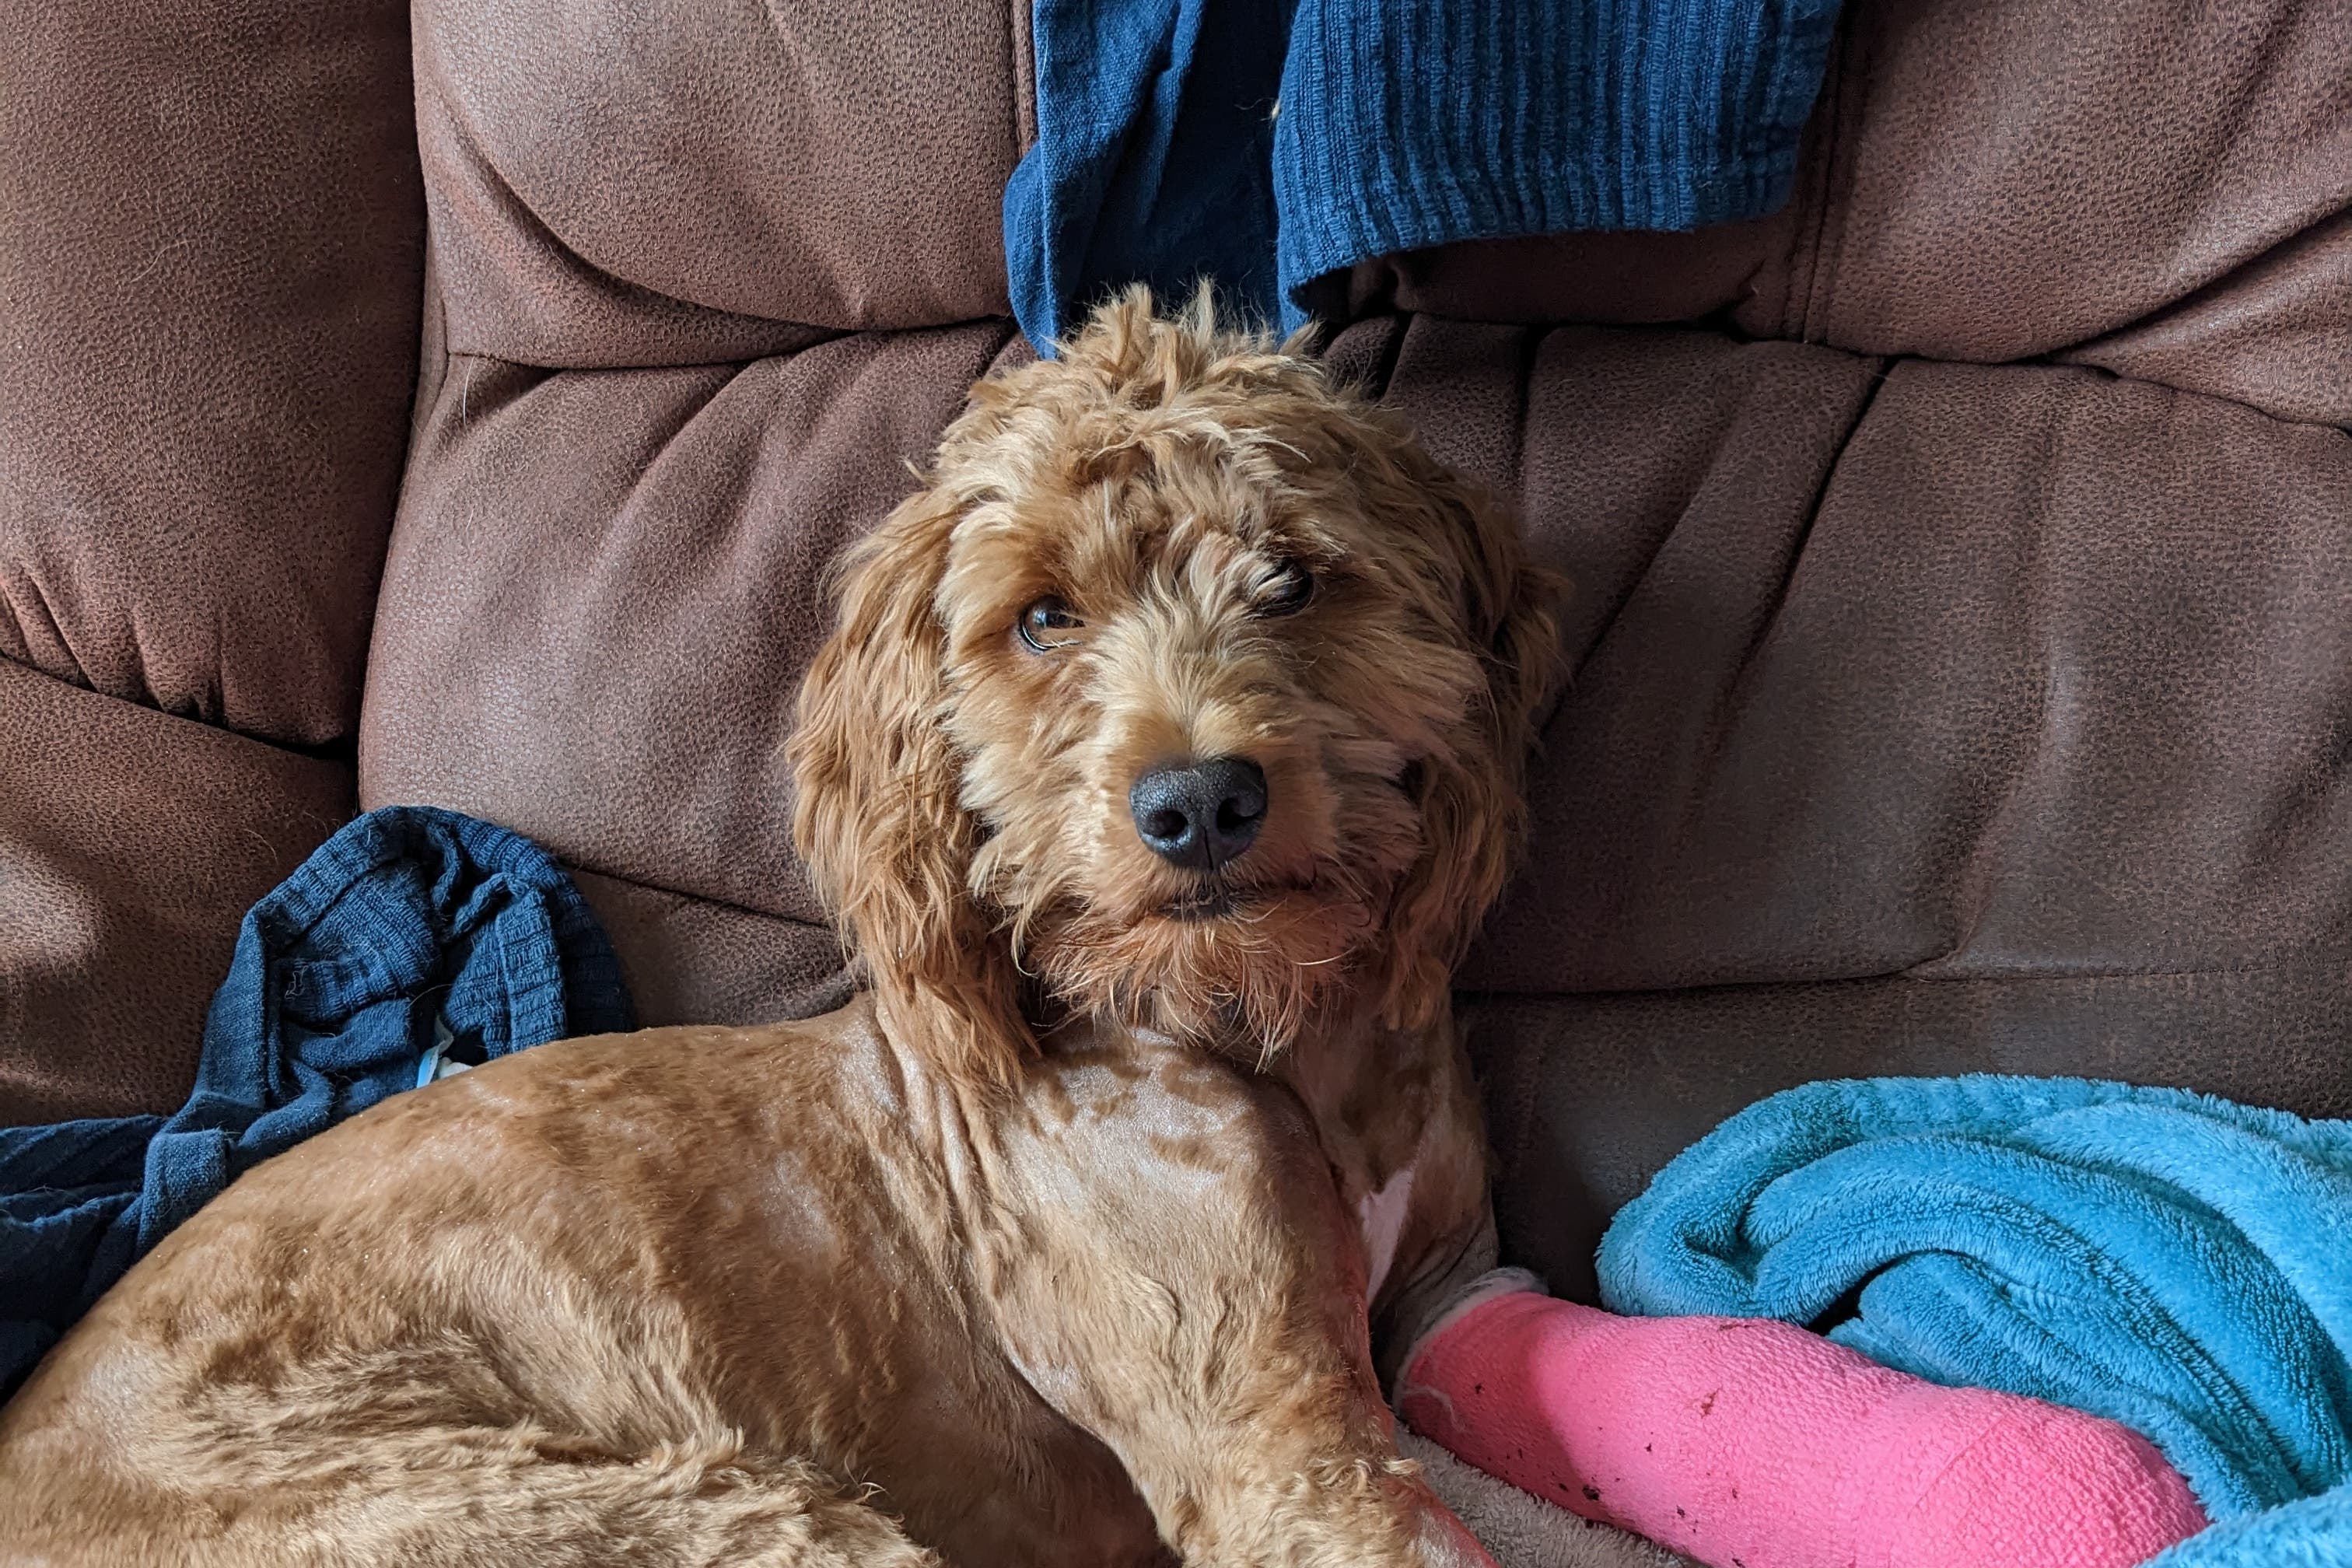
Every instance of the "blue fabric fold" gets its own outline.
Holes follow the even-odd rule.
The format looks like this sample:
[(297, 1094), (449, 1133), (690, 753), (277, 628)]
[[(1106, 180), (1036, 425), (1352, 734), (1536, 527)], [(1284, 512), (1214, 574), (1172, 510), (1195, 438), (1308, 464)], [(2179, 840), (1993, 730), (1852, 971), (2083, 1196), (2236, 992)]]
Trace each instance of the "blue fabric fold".
[(434, 807), (386, 807), (350, 822), (245, 916), (227, 977), (208, 1009), (194, 1090), (178, 1113), (0, 1129), (0, 1399), (12, 1392), (54, 1340), (146, 1251), (247, 1168), (410, 1086), (440, 1054), (475, 1061), (568, 1036), (627, 1030), (635, 1021), (614, 954), (583, 897), (544, 849), (508, 829)]
[(1303, 0), (1289, 43), (1274, 155), (1279, 283), (1286, 322), (1298, 322), (1298, 292), (1317, 278), (1374, 257), (1463, 240), (1588, 230), (1682, 230), (1761, 216), (1783, 205), (1792, 188), (1800, 135), (1818, 94), (1840, 5), (1833, 0), (1512, 0), (1488, 4), (1393, 4), (1391, 0)]
[(1975, 1078), (1821, 1082), (1773, 1096), (1733, 1118), (1676, 1158), (1612, 1223), (1600, 1251), (1602, 1300), (1621, 1313), (1766, 1316), (1810, 1325), (1884, 1363), (1941, 1384), (1990, 1387), (2091, 1412), (2137, 1428), (2158, 1446), (2218, 1521), (2260, 1521), (2175, 1549), (2179, 1564), (2295, 1561), (2289, 1556), (2218, 1555), (2233, 1538), (2345, 1553), (2310, 1561), (2352, 1562), (2352, 1122), (2314, 1121), (2183, 1091), (2086, 1080)]
[(1301, 296), (1316, 279), (1379, 255), (1464, 240), (1591, 229), (1683, 229), (1764, 215), (1788, 199), (1801, 130), (1820, 89), (1839, 8), (1837, 0), (1505, 0), (1486, 5), (1402, 5), (1377, 0), (1035, 0), (1033, 18), (1037, 137), (1005, 190), (1004, 229), (1015, 316), (1042, 353), (1102, 296), (1139, 279), (1165, 298), (1206, 277), (1246, 313), (1295, 327), (1306, 318)]
[(1045, 353), (1102, 297), (1130, 281), (1148, 281), (1162, 300), (1181, 298), (1205, 279), (1263, 320), (1272, 320), (1276, 289), (1273, 237), (1273, 116), (1294, 0), (1035, 0), (1033, 30), (1038, 137), (1008, 182), (1003, 203), (1008, 275), (1015, 314), (1031, 342)]

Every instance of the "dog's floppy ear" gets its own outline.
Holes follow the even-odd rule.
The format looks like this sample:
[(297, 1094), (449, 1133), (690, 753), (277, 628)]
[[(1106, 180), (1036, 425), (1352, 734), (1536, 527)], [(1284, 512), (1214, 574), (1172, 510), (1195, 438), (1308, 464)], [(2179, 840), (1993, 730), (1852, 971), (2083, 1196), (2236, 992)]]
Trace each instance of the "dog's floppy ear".
[(1392, 905), (1385, 1018), (1397, 1028), (1421, 1028), (1443, 1015), (1454, 971), (1512, 872), (1526, 825), (1525, 779), (1528, 758), (1565, 676), (1556, 613), (1569, 587), (1564, 578), (1528, 559), (1516, 528), (1487, 496), (1412, 447), (1400, 454), (1409, 484), (1394, 502), (1428, 508), (1437, 538), (1449, 547), (1458, 574), (1456, 597), (1462, 637), (1478, 653), (1486, 685), (1450, 752), (1423, 760), (1421, 779), (1422, 851)]
[(967, 884), (979, 828), (960, 803), (961, 763), (944, 728), (946, 636), (933, 604), (961, 507), (935, 487), (910, 497), (841, 561), (839, 620), (805, 678), (789, 753), (795, 777), (794, 839), (817, 887), (860, 956), (885, 1016), (903, 1039), (955, 1078), (973, 1083), (1007, 1082), (1034, 1039), (1021, 1011), (1019, 982), (1008, 949)]

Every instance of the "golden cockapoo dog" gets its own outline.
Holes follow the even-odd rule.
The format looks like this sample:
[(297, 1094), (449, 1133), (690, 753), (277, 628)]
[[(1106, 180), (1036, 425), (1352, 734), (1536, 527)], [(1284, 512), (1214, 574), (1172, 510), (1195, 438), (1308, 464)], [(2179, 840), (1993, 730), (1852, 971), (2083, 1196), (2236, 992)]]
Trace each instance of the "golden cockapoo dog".
[(946, 437), (926, 484), (849, 557), (839, 627), (809, 675), (793, 743), (798, 843), (869, 973), (871, 991), (830, 1017), (755, 1029), (677, 1028), (547, 1045), (389, 1101), (247, 1174), (147, 1258), (58, 1346), (0, 1418), (0, 1560), (12, 1564), (1481, 1564), (1486, 1559), (1397, 1454), (1373, 1357), (1493, 1258), (1483, 1142), (1449, 1005), (1449, 971), (1506, 877), (1532, 720), (1555, 667), (1549, 580), (1525, 563), (1516, 536), (1390, 420), (1264, 340), (1216, 334), (1205, 306), (1167, 322), (1137, 293), (1101, 312), (1062, 356), (984, 381)]

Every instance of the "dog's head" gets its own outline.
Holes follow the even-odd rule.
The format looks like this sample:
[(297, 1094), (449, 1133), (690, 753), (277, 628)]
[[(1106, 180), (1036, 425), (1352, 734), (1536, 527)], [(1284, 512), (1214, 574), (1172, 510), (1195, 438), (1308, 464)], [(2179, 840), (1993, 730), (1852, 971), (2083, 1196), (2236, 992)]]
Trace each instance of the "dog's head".
[(1182, 321), (1160, 321), (1139, 289), (1100, 311), (1061, 355), (982, 382), (944, 438), (926, 485), (845, 558), (841, 619), (805, 683), (793, 749), (799, 848), (859, 952), (881, 1002), (961, 1076), (1003, 1077), (1045, 1016), (1089, 1011), (1264, 1058), (1338, 1001), (1363, 997), (1398, 1027), (1425, 1025), (1442, 1006), (1454, 963), (1504, 882), (1522, 816), (1522, 761), (1557, 668), (1552, 577), (1528, 564), (1510, 527), (1394, 422), (1265, 338), (1218, 333), (1204, 300)]

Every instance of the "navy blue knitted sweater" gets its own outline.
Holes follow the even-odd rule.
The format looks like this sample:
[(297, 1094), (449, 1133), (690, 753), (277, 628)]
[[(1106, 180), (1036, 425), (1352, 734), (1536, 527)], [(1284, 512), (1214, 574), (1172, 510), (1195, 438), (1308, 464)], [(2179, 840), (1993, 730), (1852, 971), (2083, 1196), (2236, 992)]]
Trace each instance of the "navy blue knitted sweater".
[(1006, 188), (1004, 227), (1015, 310), (1031, 340), (1045, 347), (1104, 293), (1139, 279), (1171, 295), (1208, 276), (1234, 302), (1264, 318), (1297, 324), (1300, 292), (1317, 279), (1371, 257), (1465, 239), (1594, 229), (1683, 229), (1763, 215), (1787, 199), (1801, 129), (1819, 89), (1838, 8), (1833, 0), (1034, 0), (1038, 140)]

